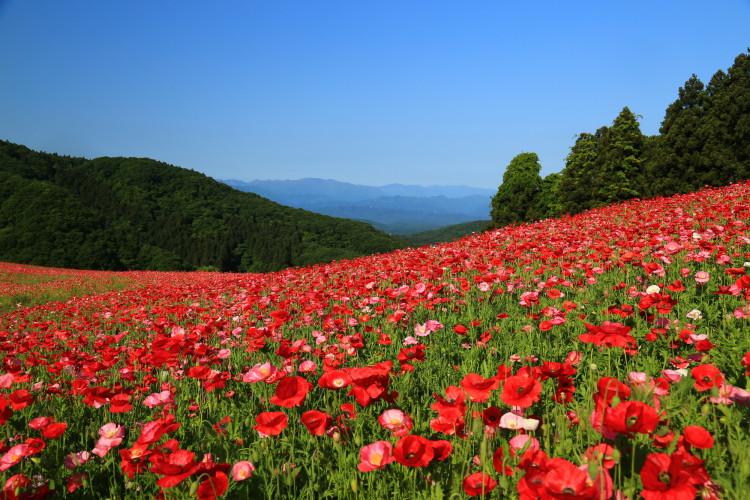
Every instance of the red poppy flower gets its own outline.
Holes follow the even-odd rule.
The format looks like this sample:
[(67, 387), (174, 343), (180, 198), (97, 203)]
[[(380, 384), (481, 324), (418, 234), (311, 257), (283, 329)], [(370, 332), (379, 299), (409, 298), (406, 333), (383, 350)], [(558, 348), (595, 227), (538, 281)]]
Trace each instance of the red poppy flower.
[(529, 407), (539, 400), (542, 388), (542, 384), (534, 377), (526, 371), (520, 371), (518, 374), (507, 378), (504, 383), (502, 394), (502, 398), (503, 402), (511, 406), (515, 406), (523, 408)]
[(29, 391), (25, 389), (20, 389), (13, 392), (9, 395), (12, 411), (18, 411), (30, 405), (33, 401), (33, 397)]
[(449, 457), (453, 450), (451, 442), (446, 440), (433, 440), (431, 442), (434, 452), (434, 459), (440, 461), (445, 461)]
[(648, 434), (654, 431), (659, 421), (658, 415), (655, 409), (650, 406), (638, 401), (625, 401), (612, 408), (605, 409), (604, 423), (606, 427), (614, 432), (625, 434), (639, 433)]
[(324, 412), (316, 410), (310, 410), (303, 413), (301, 417), (301, 421), (312, 435), (319, 436), (323, 436), (332, 422), (332, 416)]
[(425, 358), (426, 348), (424, 344), (420, 344), (415, 346), (407, 348), (402, 348), (399, 353), (397, 357), (398, 361), (403, 365), (408, 364), (413, 361), (424, 361)]
[(640, 300), (638, 305), (641, 310), (646, 310), (654, 306), (660, 314), (668, 314), (676, 302), (672, 297), (667, 294), (654, 293), (643, 296)]
[(748, 353), (745, 353), (741, 361), (741, 363), (745, 368), (746, 369), (745, 374), (746, 376), (750, 376), (750, 352), (746, 352)]
[(354, 396), (358, 404), (365, 407), (373, 402), (382, 398), (391, 398), (388, 392), (389, 380), (392, 367), (392, 362), (388, 361), (369, 366), (352, 368), (347, 371), (352, 379), (352, 384), (348, 394)]
[(226, 473), (220, 470), (215, 471), (203, 480), (198, 487), (196, 493), (199, 500), (213, 500), (224, 495), (228, 487), (229, 482)]
[(541, 367), (542, 380), (545, 380), (549, 378), (556, 378), (569, 377), (575, 375), (576, 369), (571, 364), (565, 363), (545, 361)]
[(263, 436), (275, 436), (279, 434), (287, 427), (288, 421), (288, 417), (282, 412), (262, 412), (256, 416), (255, 420), (257, 425), (253, 427)]
[(149, 457), (151, 456), (152, 452), (143, 445), (136, 444), (131, 449), (121, 449), (119, 453), (121, 460), (121, 470), (128, 478), (133, 479), (136, 474), (140, 474), (148, 470), (149, 462)]
[(722, 385), (724, 381), (723, 375), (717, 367), (711, 364), (706, 364), (695, 367), (691, 371), (691, 375), (695, 382), (695, 389), (701, 392), (710, 390), (714, 387), (718, 387)]
[(495, 451), (493, 455), (493, 466), (495, 470), (498, 474), (502, 474), (508, 476), (513, 475), (513, 469), (509, 466), (503, 464), (508, 462), (505, 459), (505, 455), (504, 451), (502, 447), (498, 447)]
[(566, 460), (561, 458), (552, 458), (546, 463), (547, 471), (543, 479), (543, 486), (546, 494), (545, 498), (584, 499), (593, 498), (597, 498), (594, 484), (586, 470), (583, 470)]
[(109, 409), (111, 413), (126, 413), (132, 410), (132, 405), (129, 403), (130, 397), (128, 394), (121, 393), (113, 396), (110, 400), (110, 405)]
[(194, 366), (189, 368), (187, 373), (188, 377), (193, 378), (199, 380), (204, 380), (210, 377), (212, 370), (210, 366), (202, 365)]
[(613, 377), (601, 377), (597, 383), (597, 392), (594, 399), (601, 402), (608, 407), (616, 396), (620, 400), (630, 399), (631, 391), (630, 387)]
[(402, 465), (409, 467), (426, 467), (433, 459), (435, 455), (434, 449), (431, 441), (421, 436), (414, 435), (410, 435), (399, 439), (394, 448), (393, 453), (395, 460)]
[(579, 339), (583, 342), (588, 343), (592, 343), (599, 346), (609, 347), (632, 348), (636, 346), (635, 338), (629, 334), (631, 328), (618, 322), (604, 321), (601, 326), (597, 326), (589, 324), (584, 324), (587, 330), (587, 334), (580, 334)]
[(453, 330), (456, 334), (461, 335), (466, 335), (467, 331), (468, 331), (467, 327), (461, 324), (458, 324), (454, 325)]
[(352, 381), (351, 377), (343, 370), (333, 370), (324, 373), (318, 380), (318, 386), (322, 388), (334, 390), (344, 388), (350, 385)]
[(60, 422), (51, 423), (42, 429), (42, 436), (46, 439), (54, 439), (58, 438), (63, 435), (67, 428), (68, 424)]
[(690, 445), (697, 448), (706, 449), (712, 448), (714, 444), (714, 439), (710, 432), (701, 426), (693, 425), (686, 426), (683, 432), (685, 439)]
[(299, 376), (290, 376), (282, 379), (278, 384), (273, 395), (270, 399), (270, 403), (289, 408), (299, 406), (304, 400), (312, 386), (307, 380)]
[(482, 419), (485, 425), (492, 427), (498, 427), (502, 416), (503, 412), (495, 406), (490, 406), (482, 411)]
[(84, 485), (84, 480), (89, 477), (87, 473), (83, 472), (84, 473), (75, 473), (69, 477), (66, 483), (66, 491), (72, 494)]
[(463, 489), (466, 494), (471, 497), (475, 496), (484, 495), (490, 492), (496, 487), (497, 483), (492, 477), (482, 472), (476, 472), (463, 479)]
[(484, 402), (488, 400), (491, 392), (499, 387), (499, 383), (496, 378), (492, 377), (486, 379), (475, 373), (469, 373), (461, 380), (461, 386), (472, 402)]
[(176, 431), (180, 427), (180, 423), (176, 422), (174, 415), (169, 414), (162, 418), (145, 424), (142, 429), (139, 437), (136, 442), (136, 444), (146, 446), (157, 441), (165, 434), (170, 434)]
[(197, 471), (199, 466), (195, 459), (195, 454), (190, 451), (181, 449), (177, 449), (170, 453), (158, 453), (150, 457), (151, 467), (150, 469), (153, 473), (164, 476), (157, 481), (158, 485), (163, 488), (170, 488), (176, 486)]
[(696, 493), (696, 489), (691, 483), (689, 472), (680, 465), (679, 459), (675, 460), (667, 454), (661, 453), (652, 453), (647, 456), (644, 464), (640, 472), (643, 488), (642, 495), (645, 500), (694, 500)]

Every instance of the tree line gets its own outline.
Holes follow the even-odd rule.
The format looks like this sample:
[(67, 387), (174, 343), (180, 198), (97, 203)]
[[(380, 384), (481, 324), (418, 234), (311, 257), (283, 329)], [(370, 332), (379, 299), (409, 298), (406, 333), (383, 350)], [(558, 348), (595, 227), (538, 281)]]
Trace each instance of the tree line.
[(694, 73), (679, 90), (677, 99), (668, 106), (658, 135), (646, 136), (641, 132), (637, 116), (625, 106), (610, 126), (604, 126), (592, 133), (586, 132), (579, 134), (567, 157), (563, 171), (540, 177), (541, 167), (538, 156), (530, 151), (519, 154), (509, 163), (491, 206), (492, 224), (499, 226), (570, 214), (628, 199), (670, 195), (693, 191), (706, 186), (719, 186), (750, 178), (750, 50), (736, 57), (728, 71), (718, 70), (706, 86)]

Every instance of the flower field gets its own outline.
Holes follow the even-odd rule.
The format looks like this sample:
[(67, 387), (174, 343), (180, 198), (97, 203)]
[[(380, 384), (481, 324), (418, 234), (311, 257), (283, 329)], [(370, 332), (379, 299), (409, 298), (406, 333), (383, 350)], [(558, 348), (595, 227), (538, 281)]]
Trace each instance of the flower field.
[(15, 306), (0, 316), (0, 484), (5, 498), (65, 497), (114, 498), (453, 498), (636, 499), (748, 498), (750, 485), (750, 183), (669, 198), (627, 202), (560, 219), (503, 228), (452, 243), (266, 274), (47, 271), (19, 265), (2, 264), (2, 295), (12, 298), (39, 289), (66, 290), (76, 283), (89, 283), (44, 304)]
[(53, 301), (66, 300), (77, 295), (86, 295), (114, 289), (124, 288), (130, 281), (121, 273), (108, 273), (39, 267), (0, 262), (0, 313), (6, 312), (27, 306)]

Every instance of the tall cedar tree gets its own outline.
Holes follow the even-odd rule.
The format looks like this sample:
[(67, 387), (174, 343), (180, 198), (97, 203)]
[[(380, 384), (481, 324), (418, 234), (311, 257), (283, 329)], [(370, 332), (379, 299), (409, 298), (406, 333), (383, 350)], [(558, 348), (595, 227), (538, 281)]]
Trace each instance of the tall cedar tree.
[(598, 144), (597, 137), (593, 134), (581, 132), (566, 159), (566, 164), (561, 174), (559, 193), (562, 210), (569, 213), (577, 213), (592, 207), (591, 173), (597, 168), (598, 156)]
[(705, 151), (709, 132), (706, 118), (709, 105), (709, 101), (704, 84), (694, 73), (678, 91), (678, 98), (668, 107), (660, 129), (656, 151), (647, 168), (648, 176), (652, 181), (649, 194), (671, 194), (690, 191), (696, 187), (697, 180), (701, 173), (711, 170)]
[(698, 189), (706, 185), (716, 186), (738, 181), (750, 177), (750, 52), (738, 56), (727, 72), (717, 71), (706, 87), (694, 74), (679, 90), (677, 99), (668, 108), (647, 167), (652, 189), (649, 195), (666, 195)]
[(639, 188), (642, 184), (643, 170), (642, 159), (644, 143), (644, 137), (641, 131), (636, 117), (629, 108), (625, 107), (614, 121), (608, 135), (609, 142), (603, 150), (603, 171), (605, 175), (599, 200), (606, 204), (640, 196)]
[(558, 202), (564, 212), (575, 213), (588, 209), (631, 198), (641, 196), (642, 187), (645, 183), (644, 177), (643, 158), (645, 138), (641, 132), (636, 116), (626, 106), (615, 119), (611, 127), (602, 127), (593, 134), (583, 133), (579, 135), (566, 160), (566, 165), (562, 173), (558, 192), (560, 197)]

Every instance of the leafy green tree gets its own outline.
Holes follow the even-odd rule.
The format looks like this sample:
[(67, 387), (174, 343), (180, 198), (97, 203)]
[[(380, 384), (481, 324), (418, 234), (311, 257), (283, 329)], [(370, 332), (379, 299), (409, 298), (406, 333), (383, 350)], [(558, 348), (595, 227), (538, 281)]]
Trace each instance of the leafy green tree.
[(541, 168), (537, 154), (528, 152), (520, 154), (513, 158), (504, 173), (502, 182), (492, 200), (491, 207), (491, 218), (494, 226), (502, 226), (528, 220), (528, 213), (532, 208), (536, 198), (542, 187), (542, 181), (539, 175)]
[(534, 200), (534, 202), (527, 215), (527, 220), (538, 220), (558, 216), (563, 213), (560, 191), (560, 186), (562, 177), (562, 173), (552, 173), (542, 179), (541, 188)]

